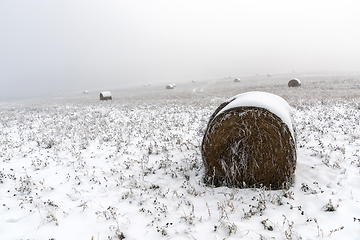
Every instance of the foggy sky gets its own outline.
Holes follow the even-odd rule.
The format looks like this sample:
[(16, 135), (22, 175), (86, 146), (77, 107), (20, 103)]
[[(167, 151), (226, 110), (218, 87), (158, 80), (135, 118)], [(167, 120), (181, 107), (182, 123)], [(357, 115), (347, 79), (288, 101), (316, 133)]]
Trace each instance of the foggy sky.
[(359, 3), (355, 1), (318, 0), (314, 1), (264, 0), (253, 1), (237, 0), (107, 0), (21, 0), (2, 0), (0, 4), (0, 99), (4, 99), (39, 96), (49, 94), (127, 84), (163, 81), (173, 82), (180, 79), (193, 79), (245, 74), (316, 71), (359, 71), (360, 57)]

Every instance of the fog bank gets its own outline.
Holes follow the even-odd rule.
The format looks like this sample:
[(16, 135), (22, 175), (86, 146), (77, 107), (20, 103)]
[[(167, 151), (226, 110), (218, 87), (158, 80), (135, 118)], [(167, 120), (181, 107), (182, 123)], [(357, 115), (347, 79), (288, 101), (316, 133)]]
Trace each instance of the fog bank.
[(232, 0), (218, 1), (177, 1), (155, 0), (111, 1), (60, 0), (48, 1), (43, 0), (25, 1), (13, 0), (0, 2), (0, 99), (6, 99), (37, 96), (78, 90), (138, 83), (153, 83), (161, 81), (171, 82), (184, 80), (243, 74), (316, 71), (359, 71), (360, 61), (360, 33), (357, 29), (360, 17), (357, 11), (359, 4), (355, 1), (309, 1), (293, 2), (282, 0), (268, 1), (262, 0), (249, 2)]

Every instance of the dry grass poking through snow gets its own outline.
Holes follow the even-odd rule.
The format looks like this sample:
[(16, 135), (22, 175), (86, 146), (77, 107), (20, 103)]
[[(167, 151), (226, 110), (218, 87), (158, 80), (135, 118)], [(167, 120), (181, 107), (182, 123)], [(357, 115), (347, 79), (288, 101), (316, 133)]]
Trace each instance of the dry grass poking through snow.
[[(0, 239), (233, 239), (313, 239), (318, 237), (328, 239), (359, 239), (360, 233), (360, 124), (359, 95), (351, 100), (342, 98), (317, 99), (297, 101), (288, 89), (268, 88), (272, 92), (277, 92), (292, 104), (297, 131), (298, 157), (295, 184), (288, 189), (269, 191), (262, 189), (212, 188), (203, 183), (204, 172), (200, 152), (200, 145), (209, 116), (223, 100), (233, 95), (225, 91), (223, 96), (204, 93), (187, 100), (177, 99), (140, 101), (128, 104), (124, 101), (102, 102), (79, 99), (70, 99), (4, 104), (0, 106)], [(301, 95), (301, 89), (296, 89), (296, 95)]]

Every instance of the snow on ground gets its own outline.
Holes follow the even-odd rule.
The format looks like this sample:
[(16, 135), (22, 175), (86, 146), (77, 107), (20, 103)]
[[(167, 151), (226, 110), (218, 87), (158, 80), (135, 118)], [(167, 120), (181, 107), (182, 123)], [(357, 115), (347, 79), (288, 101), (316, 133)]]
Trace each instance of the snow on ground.
[[(88, 99), (95, 96), (90, 94), (85, 97), (14, 102), (0, 105), (0, 239), (243, 239), (360, 239), (360, 111), (358, 107), (359, 98), (352, 86), (335, 78), (335, 82), (347, 88), (327, 89), (330, 93), (308, 99), (305, 80), (301, 89), (290, 90), (279, 86), (260, 87), (255, 84), (253, 90), (269, 91), (280, 95), (292, 105), (297, 135), (298, 157), (295, 184), (288, 189), (281, 190), (216, 188), (202, 184), (203, 169), (200, 151), (201, 140), (209, 117), (221, 102), (237, 94), (229, 95), (231, 91), (242, 92), (247, 89), (235, 90), (233, 85), (219, 93), (219, 85), (215, 83), (212, 90), (205, 84), (202, 92), (193, 92), (193, 85), (185, 93), (180, 85), (171, 92), (162, 89), (162, 94), (141, 92), (116, 99), (116, 91), (113, 101), (103, 102)], [(313, 81), (309, 91), (322, 86)]]

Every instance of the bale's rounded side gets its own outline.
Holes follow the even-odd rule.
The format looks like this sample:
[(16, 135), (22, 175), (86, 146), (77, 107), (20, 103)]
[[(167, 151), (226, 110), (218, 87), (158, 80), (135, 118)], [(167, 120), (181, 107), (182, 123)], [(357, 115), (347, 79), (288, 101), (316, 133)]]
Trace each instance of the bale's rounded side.
[(255, 107), (240, 107), (229, 109), (217, 115), (220, 110), (226, 106), (230, 102), (225, 102), (217, 109), (211, 117), (203, 139), (201, 152), (205, 169), (205, 181), (210, 184), (217, 186), (223, 185), (241, 187), (264, 186), (274, 188), (281, 188), (286, 184), (292, 182), (292, 180), (296, 165), (296, 145), (292, 135), (287, 125), (277, 116), (271, 112), (263, 108)]

